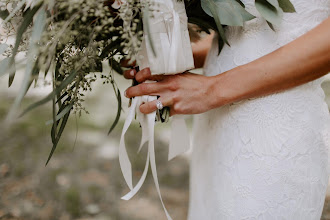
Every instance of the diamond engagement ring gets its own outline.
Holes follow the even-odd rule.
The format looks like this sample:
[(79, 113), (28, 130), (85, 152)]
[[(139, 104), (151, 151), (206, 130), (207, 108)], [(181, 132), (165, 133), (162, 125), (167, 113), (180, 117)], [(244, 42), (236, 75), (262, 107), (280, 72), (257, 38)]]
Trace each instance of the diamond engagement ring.
[(158, 110), (162, 110), (163, 109), (163, 105), (161, 101), (157, 100), (156, 105), (156, 106)]

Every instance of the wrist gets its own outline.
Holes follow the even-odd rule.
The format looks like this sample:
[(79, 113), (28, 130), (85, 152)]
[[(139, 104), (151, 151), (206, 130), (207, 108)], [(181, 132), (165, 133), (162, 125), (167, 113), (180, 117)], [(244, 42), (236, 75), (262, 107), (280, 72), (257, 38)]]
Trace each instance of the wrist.
[(219, 107), (236, 102), (240, 101), (244, 99), (245, 99), (245, 93), (246, 87), (243, 82), (241, 78), (243, 74), (241, 73), (246, 72), (246, 70), (244, 66), (240, 66), (228, 71), (212, 77), (213, 79), (209, 80), (212, 82), (212, 88), (213, 92), (212, 92), (215, 103), (214, 104), (215, 108)]
[(209, 77), (209, 83), (210, 81), (208, 95), (210, 98), (210, 107), (211, 109), (218, 108), (225, 105), (230, 103), (231, 101), (229, 98), (229, 94), (227, 94), (227, 85), (225, 73), (223, 73), (218, 75)]

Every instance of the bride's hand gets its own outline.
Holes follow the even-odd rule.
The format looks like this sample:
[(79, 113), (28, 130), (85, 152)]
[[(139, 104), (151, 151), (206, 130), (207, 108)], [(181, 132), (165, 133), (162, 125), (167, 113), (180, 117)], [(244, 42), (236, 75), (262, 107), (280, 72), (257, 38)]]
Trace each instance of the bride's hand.
[[(131, 87), (126, 90), (125, 95), (128, 99), (137, 96), (147, 95), (160, 96), (159, 100), (161, 101), (164, 107), (166, 106), (170, 107), (170, 115), (181, 114), (195, 114), (202, 113), (214, 108), (219, 107), (219, 101), (217, 97), (217, 87), (214, 81), (213, 77), (208, 77), (187, 72), (185, 73), (174, 75), (157, 75), (155, 76), (151, 75), (149, 67), (137, 72), (134, 70), (129, 70), (124, 73), (124, 77), (131, 79), (135, 78), (141, 84)], [(156, 101), (145, 103), (140, 106), (140, 112), (147, 114), (157, 110)], [(158, 82), (152, 83), (143, 83), (148, 80)]]
[[(213, 77), (208, 77), (187, 73), (170, 76), (151, 76), (149, 69), (145, 69), (137, 73), (133, 70), (124, 73), (127, 78), (135, 79), (139, 82), (143, 82), (147, 80), (159, 81), (156, 83), (144, 83), (140, 85), (132, 87), (127, 90), (127, 96), (131, 97), (145, 95), (160, 95), (160, 100), (164, 106), (169, 106), (171, 110), (171, 114), (192, 114), (201, 113), (217, 107), (250, 98), (254, 98), (275, 93), (298, 86), (316, 79), (329, 73), (330, 69), (329, 62), (330, 58), (329, 54), (330, 43), (329, 39), (330, 29), (330, 17), (315, 28), (299, 38), (271, 53), (249, 63), (237, 67)], [(156, 102), (142, 104), (140, 108), (143, 113), (149, 113), (156, 110)]]

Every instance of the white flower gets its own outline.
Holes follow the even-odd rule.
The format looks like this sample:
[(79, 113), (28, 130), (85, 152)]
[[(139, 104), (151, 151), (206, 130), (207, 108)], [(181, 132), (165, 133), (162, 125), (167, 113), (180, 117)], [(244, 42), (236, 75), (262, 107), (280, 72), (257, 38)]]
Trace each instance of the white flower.
[(113, 7), (111, 8), (118, 9), (120, 8), (122, 4), (126, 4), (126, 0), (115, 0), (113, 4), (111, 6)]

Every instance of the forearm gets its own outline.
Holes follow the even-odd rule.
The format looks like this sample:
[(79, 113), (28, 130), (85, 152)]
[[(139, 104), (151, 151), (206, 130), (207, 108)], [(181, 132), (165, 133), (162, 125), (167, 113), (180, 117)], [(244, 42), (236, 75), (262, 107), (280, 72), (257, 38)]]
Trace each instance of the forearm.
[(318, 78), (330, 72), (330, 17), (318, 26), (306, 34), (275, 51), (252, 62), (216, 76), (215, 85), (216, 94), (219, 101), (219, 106), (249, 98), (253, 98), (278, 92), (303, 84)]

